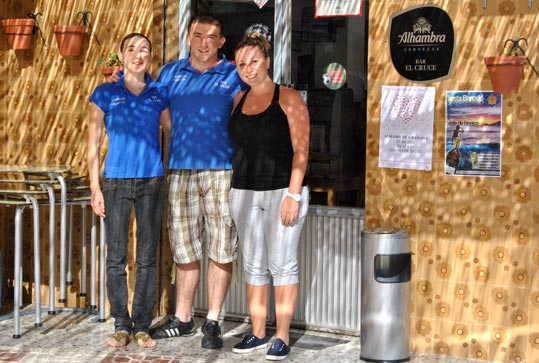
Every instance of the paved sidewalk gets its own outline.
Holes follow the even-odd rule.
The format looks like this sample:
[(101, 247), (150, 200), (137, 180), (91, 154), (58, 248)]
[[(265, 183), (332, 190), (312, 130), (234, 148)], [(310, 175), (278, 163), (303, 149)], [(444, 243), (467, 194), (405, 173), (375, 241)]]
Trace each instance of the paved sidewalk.
[[(91, 362), (114, 363), (206, 363), (265, 362), (265, 350), (260, 350), (250, 354), (236, 354), (231, 351), (233, 345), (239, 342), (244, 333), (249, 331), (250, 327), (247, 323), (226, 321), (221, 323), (224, 341), (224, 348), (217, 350), (209, 350), (200, 348), (202, 335), (200, 328), (203, 318), (194, 318), (199, 331), (194, 336), (173, 338), (158, 340), (157, 349), (145, 350), (139, 348), (133, 339), (126, 348), (117, 350), (106, 347), (106, 342), (114, 330), (112, 318), (103, 323), (98, 323), (96, 315), (68, 310), (55, 315), (48, 315), (44, 309), (42, 327), (35, 328), (33, 310), (25, 308), (21, 321), (21, 339), (13, 339), (13, 319), (6, 315), (0, 316), (0, 362), (61, 362), (78, 363)], [(337, 363), (360, 362), (360, 337), (300, 330), (293, 330), (291, 334), (291, 352), (286, 362), (325, 363), (332, 362)], [(463, 363), (475, 362), (469, 359), (424, 355), (412, 355), (410, 363)]]
[[(215, 362), (265, 362), (265, 349), (251, 354), (240, 355), (232, 352), (232, 346), (240, 341), (244, 333), (249, 331), (250, 327), (247, 323), (225, 321), (221, 323), (223, 333), (224, 347), (218, 350), (209, 350), (200, 348), (202, 335), (200, 328), (203, 318), (195, 318), (198, 333), (190, 337), (181, 337), (157, 340), (158, 344), (157, 349), (145, 350), (139, 348), (133, 339), (126, 348), (118, 350), (106, 347), (106, 342), (114, 330), (112, 318), (103, 323), (97, 323), (97, 316), (83, 312), (65, 311), (56, 315), (47, 315), (46, 310), (42, 316), (43, 326), (36, 329), (33, 325), (34, 319), (33, 310), (26, 309), (21, 319), (21, 338), (13, 340), (13, 319), (4, 317), (0, 322), (0, 362), (68, 362), (72, 363), (87, 362), (123, 362), (127, 363), (150, 362), (166, 363)], [(291, 353), (287, 362), (329, 362), (336, 359), (336, 362), (359, 362), (359, 337), (294, 330), (291, 335)]]

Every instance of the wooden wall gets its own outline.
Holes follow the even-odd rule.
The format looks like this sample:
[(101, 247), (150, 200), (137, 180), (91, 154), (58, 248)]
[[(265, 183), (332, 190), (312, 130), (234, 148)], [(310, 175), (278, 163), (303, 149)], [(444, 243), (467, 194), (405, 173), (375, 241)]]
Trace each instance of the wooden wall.
[[(0, 0), (0, 18), (25, 18), (27, 13), (42, 13), (38, 20), (45, 41), (38, 34), (34, 35), (31, 50), (10, 50), (4, 30), (0, 30), (0, 164), (46, 165), (51, 164), (70, 165), (75, 174), (87, 175), (86, 166), (86, 151), (89, 103), (88, 99), (94, 88), (104, 80), (97, 60), (112, 51), (118, 51), (122, 37), (131, 32), (142, 32), (149, 36), (153, 44), (153, 59), (151, 73), (155, 78), (164, 62), (178, 57), (178, 15), (179, 1), (168, 1), (166, 10), (163, 0), (142, 0), (134, 2), (119, 0), (102, 1), (66, 0), (49, 1), (45, 0)], [(86, 37), (82, 53), (79, 57), (61, 57), (53, 30), (53, 25), (79, 24), (77, 13), (90, 10), (91, 29)], [(0, 245), (4, 262), (2, 267), (9, 285), (12, 285), (14, 209), (1, 206), (0, 211)], [(76, 209), (75, 218), (73, 267), (75, 284), (68, 288), (67, 306), (86, 307), (90, 302), (78, 296), (80, 285), (80, 229), (81, 213)], [(161, 312), (166, 312), (171, 288), (170, 279), (171, 260), (166, 233), (164, 229), (160, 252), (160, 268), (159, 293), (165, 298), (155, 307)], [(32, 232), (31, 211), (25, 211), (24, 228), (24, 267), (25, 297), (27, 302), (32, 291), (33, 270), (32, 259)], [(48, 210), (41, 208), (42, 303), (48, 305)], [(128, 277), (130, 286), (134, 286), (134, 234), (137, 226), (133, 226), (130, 236), (132, 240), (128, 265)], [(107, 147), (107, 142), (104, 136), (101, 153), (103, 160)], [(90, 235), (88, 231), (86, 241), (89, 250)], [(57, 242), (57, 262), (59, 261), (59, 242)], [(56, 235), (60, 235), (57, 216)], [(55, 288), (58, 300), (58, 281)]]
[[(483, 0), (447, 0), (443, 1), (386, 0), (370, 2), (369, 24), (368, 103), (366, 191), (366, 228), (391, 225), (410, 230), (414, 255), (411, 297), (411, 343), (413, 351), (504, 362), (539, 362), (539, 122), (538, 117), (539, 95), (539, 80), (528, 65), (518, 94), (503, 98), (502, 177), (445, 177), (444, 172), (445, 134), (445, 92), (449, 90), (491, 90), (491, 85), (482, 57), (501, 54), (504, 40), (515, 36), (528, 38), (529, 44), (527, 52), (532, 62), (539, 68), (539, 1), (533, 1), (532, 8), (528, 8), (528, 0), (487, 0), (487, 8), (483, 9)], [(432, 4), (443, 8), (451, 17), (455, 30), (457, 52), (453, 70), (449, 79), (426, 85), (436, 87), (433, 169), (429, 172), (399, 169), (383, 169), (378, 167), (381, 91), (382, 85), (418, 85), (401, 78), (391, 63), (388, 44), (389, 16), (395, 12), (420, 4)]]

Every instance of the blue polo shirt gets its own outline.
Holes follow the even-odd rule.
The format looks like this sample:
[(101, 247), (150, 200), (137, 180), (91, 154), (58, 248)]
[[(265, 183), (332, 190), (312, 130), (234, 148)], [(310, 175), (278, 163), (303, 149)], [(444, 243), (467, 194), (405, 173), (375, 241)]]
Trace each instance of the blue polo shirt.
[(159, 82), (166, 85), (170, 99), (170, 107), (172, 122), (172, 126), (170, 138), (168, 164), (169, 169), (232, 169), (231, 160), (233, 147), (227, 131), (227, 127), (233, 104), (234, 96), (243, 88), (247, 87), (240, 79), (233, 64), (226, 60), (225, 55), (220, 55), (222, 62), (201, 74), (190, 65), (188, 58), (169, 63), (162, 67), (158, 78)]
[(159, 83), (152, 80), (150, 76), (146, 74), (146, 87), (137, 97), (125, 87), (123, 75), (117, 83), (105, 83), (97, 86), (90, 97), (90, 101), (97, 105), (105, 114), (104, 122), (109, 142), (103, 175), (108, 178), (145, 178), (165, 175), (162, 161), (160, 143), (160, 112), (169, 106), (169, 102), (166, 87)]

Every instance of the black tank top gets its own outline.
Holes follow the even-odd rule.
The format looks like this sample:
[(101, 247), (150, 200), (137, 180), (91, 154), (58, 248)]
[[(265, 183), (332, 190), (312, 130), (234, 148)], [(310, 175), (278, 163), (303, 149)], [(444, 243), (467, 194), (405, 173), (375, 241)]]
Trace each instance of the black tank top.
[(238, 189), (247, 189), (260, 191), (284, 188), (289, 187), (292, 165), (293, 151), (287, 117), (279, 104), (279, 85), (275, 83), (275, 89), (271, 103), (265, 111), (255, 115), (246, 115), (241, 111), (249, 90), (246, 91), (231, 116), (228, 127), (228, 131), (235, 148), (232, 159), (233, 174), (231, 187)]

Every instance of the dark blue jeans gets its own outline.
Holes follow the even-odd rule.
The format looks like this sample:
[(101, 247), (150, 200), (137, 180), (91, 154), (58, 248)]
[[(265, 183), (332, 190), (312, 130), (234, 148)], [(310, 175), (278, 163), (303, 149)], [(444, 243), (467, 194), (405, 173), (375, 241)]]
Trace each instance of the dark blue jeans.
[[(107, 275), (106, 286), (112, 316), (115, 320), (115, 331), (124, 330), (130, 333), (136, 333), (140, 331), (148, 332), (153, 318), (153, 309), (155, 301), (156, 279), (156, 253), (161, 234), (166, 192), (165, 177), (131, 179), (103, 178), (102, 183), (102, 191), (104, 196), (106, 217), (105, 222), (107, 250), (106, 267)], [(126, 279), (127, 275), (126, 271), (128, 248), (128, 238), (131, 212), (133, 205), (137, 224), (136, 231), (136, 276), (134, 293), (130, 317), (128, 309), (128, 291)]]

